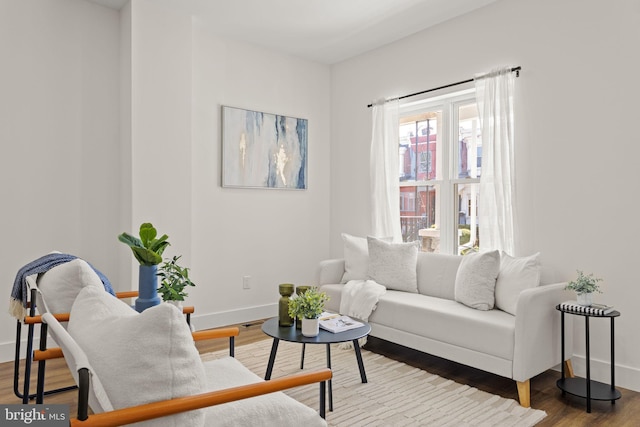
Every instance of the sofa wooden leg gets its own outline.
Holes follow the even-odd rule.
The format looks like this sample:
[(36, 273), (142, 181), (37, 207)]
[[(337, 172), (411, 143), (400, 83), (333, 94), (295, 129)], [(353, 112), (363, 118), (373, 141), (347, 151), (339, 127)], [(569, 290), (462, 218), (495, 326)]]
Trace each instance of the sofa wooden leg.
[(517, 387), (520, 405), (523, 407), (530, 408), (530, 378), (525, 381), (517, 381)]
[(571, 378), (575, 377), (574, 372), (572, 366), (571, 360), (569, 359), (568, 359), (564, 361), (565, 367), (565, 376), (569, 378)]

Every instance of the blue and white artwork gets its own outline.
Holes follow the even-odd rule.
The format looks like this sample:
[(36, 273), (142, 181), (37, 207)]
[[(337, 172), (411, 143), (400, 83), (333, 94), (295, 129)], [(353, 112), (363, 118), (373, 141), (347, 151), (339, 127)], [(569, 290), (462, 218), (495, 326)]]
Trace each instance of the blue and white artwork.
[(222, 186), (227, 187), (240, 187), (286, 189), (306, 189), (307, 185), (308, 120), (224, 106), (222, 110), (223, 124), (223, 167)]

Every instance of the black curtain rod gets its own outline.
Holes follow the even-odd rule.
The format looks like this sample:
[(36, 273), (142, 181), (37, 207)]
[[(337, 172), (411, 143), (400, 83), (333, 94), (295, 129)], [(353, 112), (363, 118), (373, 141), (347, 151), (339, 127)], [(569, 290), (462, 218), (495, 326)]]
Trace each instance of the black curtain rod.
[[(414, 93), (398, 97), (397, 99), (402, 99), (415, 96), (434, 91), (451, 87), (472, 82), (476, 79), (472, 78), (466, 80), (453, 83), (438, 87), (429, 89)], [(522, 67), (518, 66), (511, 68), (511, 72), (516, 72), (516, 77), (519, 77), (519, 73)], [(372, 104), (368, 104), (367, 107), (370, 108), (374, 105)]]

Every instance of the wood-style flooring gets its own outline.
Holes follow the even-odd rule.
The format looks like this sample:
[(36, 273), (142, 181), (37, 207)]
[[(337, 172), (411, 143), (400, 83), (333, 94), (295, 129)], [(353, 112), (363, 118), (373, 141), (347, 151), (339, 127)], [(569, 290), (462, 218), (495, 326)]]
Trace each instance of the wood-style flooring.
[[(592, 401), (592, 413), (586, 413), (585, 400), (567, 394), (563, 396), (555, 385), (560, 373), (550, 370), (531, 379), (531, 401), (534, 408), (546, 411), (547, 417), (537, 426), (617, 426), (634, 427), (640, 425), (640, 393), (619, 388), (623, 396), (615, 404), (599, 401)], [(365, 347), (369, 350), (458, 382), (466, 384), (484, 391), (517, 400), (517, 392), (515, 382), (505, 378), (429, 355), (371, 337)], [(46, 389), (61, 387), (73, 384), (73, 380), (63, 360), (52, 360), (47, 363), (46, 372)], [(13, 362), (0, 363), (0, 403), (9, 404), (22, 402), (13, 392)], [(269, 338), (261, 332), (261, 320), (245, 325), (240, 325), (240, 334), (236, 339), (236, 347)], [(71, 414), (75, 413), (76, 391), (70, 391), (47, 396), (44, 402), (70, 404)], [(228, 348), (228, 341), (224, 339), (196, 343), (200, 352), (204, 353)], [(37, 376), (37, 364), (34, 364), (32, 378)], [(35, 381), (30, 390), (35, 392)]]

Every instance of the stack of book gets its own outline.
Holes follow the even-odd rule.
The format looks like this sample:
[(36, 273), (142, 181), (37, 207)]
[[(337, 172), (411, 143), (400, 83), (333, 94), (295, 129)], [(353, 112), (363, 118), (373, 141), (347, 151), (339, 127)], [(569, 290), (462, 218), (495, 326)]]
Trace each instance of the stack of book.
[(362, 323), (357, 321), (347, 316), (334, 313), (323, 312), (319, 319), (319, 325), (320, 327), (333, 333), (337, 333), (352, 329), (358, 328), (364, 325)]
[(614, 307), (609, 305), (597, 304), (593, 304), (590, 306), (584, 306), (579, 304), (575, 301), (566, 301), (559, 305), (560, 309), (570, 312), (593, 315), (598, 316), (602, 316), (610, 313), (614, 311)]

